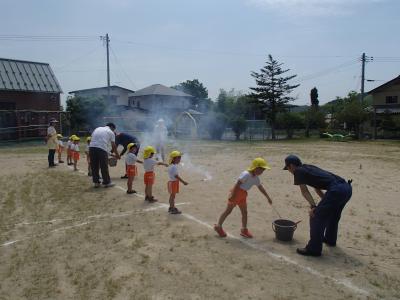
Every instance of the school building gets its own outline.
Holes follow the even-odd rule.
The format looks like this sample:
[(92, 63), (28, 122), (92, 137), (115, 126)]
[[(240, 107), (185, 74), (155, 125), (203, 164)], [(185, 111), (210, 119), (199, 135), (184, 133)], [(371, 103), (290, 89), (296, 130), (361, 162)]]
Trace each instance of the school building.
[(45, 136), (49, 118), (61, 119), (60, 104), (60, 94), (63, 92), (57, 79), (48, 63), (37, 62), (0, 58), (0, 140), (21, 140), (29, 138), (40, 137)]

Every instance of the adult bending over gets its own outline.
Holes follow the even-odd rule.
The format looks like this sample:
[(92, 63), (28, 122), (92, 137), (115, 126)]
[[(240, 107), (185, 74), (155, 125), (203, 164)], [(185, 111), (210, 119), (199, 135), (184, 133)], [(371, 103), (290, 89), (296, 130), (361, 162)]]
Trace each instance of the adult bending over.
[(99, 168), (101, 171), (103, 182), (103, 187), (111, 187), (115, 185), (111, 181), (108, 168), (108, 154), (110, 146), (117, 159), (120, 159), (115, 142), (115, 131), (116, 127), (113, 123), (109, 123), (104, 127), (99, 127), (94, 130), (91, 136), (91, 139), (89, 147), (89, 153), (91, 161), (92, 177), (95, 188), (100, 187)]
[[(120, 156), (123, 156), (128, 149), (129, 148), (127, 148), (129, 144), (134, 143), (136, 147), (136, 149), (134, 153), (137, 157), (140, 148), (140, 144), (137, 138), (134, 136), (124, 133), (121, 132), (116, 135), (115, 143), (117, 148), (120, 144), (121, 145), (123, 146), (123, 150), (121, 151)], [(126, 170), (125, 173), (122, 177), (121, 175), (121, 179), (126, 179), (128, 178)], [(127, 168), (124, 169), (127, 170)]]
[[(302, 195), (310, 203), (310, 239), (305, 248), (298, 248), (296, 253), (307, 256), (320, 256), (322, 251), (322, 244), (324, 243), (331, 247), (336, 246), (338, 226), (342, 211), (346, 204), (350, 200), (352, 193), (351, 180), (347, 181), (336, 175), (312, 165), (302, 164), (301, 160), (296, 155), (290, 155), (286, 157), (284, 170), (288, 170), (294, 177), (294, 184), (299, 185)], [(307, 186), (313, 187), (321, 200), (317, 205), (309, 191)]]

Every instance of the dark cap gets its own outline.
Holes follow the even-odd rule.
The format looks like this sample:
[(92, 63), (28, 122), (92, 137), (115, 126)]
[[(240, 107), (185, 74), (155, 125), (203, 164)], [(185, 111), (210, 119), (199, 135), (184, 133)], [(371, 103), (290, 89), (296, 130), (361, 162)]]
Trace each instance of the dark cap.
[(116, 128), (115, 124), (110, 122), (111, 123), (107, 123), (106, 126), (110, 127), (110, 129), (115, 130)]
[(53, 123), (58, 122), (55, 118), (51, 118), (49, 121), (49, 123)]
[(290, 155), (285, 158), (285, 167), (282, 169), (286, 170), (288, 169), (287, 167), (291, 164), (295, 165), (296, 166), (301, 166), (302, 164), (301, 160), (300, 159), (300, 158), (295, 155)]

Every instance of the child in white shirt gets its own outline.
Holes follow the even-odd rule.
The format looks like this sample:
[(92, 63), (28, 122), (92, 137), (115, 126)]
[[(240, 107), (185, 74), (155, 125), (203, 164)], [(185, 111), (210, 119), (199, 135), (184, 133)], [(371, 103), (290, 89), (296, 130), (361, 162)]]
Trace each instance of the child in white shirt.
[(189, 184), (181, 178), (178, 173), (178, 169), (177, 165), (180, 163), (182, 154), (178, 151), (172, 151), (169, 156), (169, 163), (168, 172), (169, 178), (168, 187), (168, 191), (170, 194), (169, 202), (170, 206), (168, 210), (169, 214), (181, 214), (181, 210), (180, 212), (175, 206), (175, 197), (178, 192), (179, 194), (179, 182), (181, 182), (185, 185)]
[(128, 177), (127, 186), (127, 194), (130, 194), (137, 193), (132, 187), (134, 178), (137, 174), (138, 176), (137, 168), (135, 163), (137, 162), (139, 163), (143, 163), (142, 161), (138, 160), (137, 156), (135, 155), (137, 148), (136, 144), (132, 143), (131, 143), (127, 145), (128, 152), (125, 159), (126, 169), (126, 173)]
[(260, 181), (259, 176), (263, 173), (265, 169), (270, 169), (266, 161), (262, 158), (255, 158), (250, 166), (247, 171), (242, 172), (237, 181), (234, 187), (231, 191), (227, 206), (225, 210), (221, 215), (218, 222), (214, 227), (214, 229), (220, 237), (226, 237), (227, 235), (221, 226), (227, 217), (232, 211), (235, 206), (239, 206), (242, 216), (242, 227), (240, 235), (247, 238), (252, 238), (253, 236), (247, 228), (247, 192), (253, 185), (257, 186), (260, 192), (267, 198), (269, 203), (272, 204), (272, 200), (268, 194), (265, 190)]
[(64, 149), (64, 145), (63, 140), (62, 142), (63, 136), (61, 134), (57, 134), (58, 146), (57, 150), (58, 156), (58, 163), (64, 163), (64, 161), (62, 159), (62, 153)]
[(80, 158), (79, 145), (80, 138), (76, 136), (73, 137), (73, 142), (70, 147), (73, 161), (74, 169), (74, 171), (78, 171), (77, 164)]
[(158, 162), (153, 158), (156, 151), (153, 146), (148, 146), (146, 147), (145, 147), (143, 155), (144, 159), (143, 164), (145, 172), (144, 174), (145, 194), (145, 200), (150, 202), (154, 202), (159, 201), (153, 197), (152, 192), (152, 188), (154, 184), (155, 180), (154, 166), (158, 165), (162, 165), (168, 167), (168, 165), (162, 162)]

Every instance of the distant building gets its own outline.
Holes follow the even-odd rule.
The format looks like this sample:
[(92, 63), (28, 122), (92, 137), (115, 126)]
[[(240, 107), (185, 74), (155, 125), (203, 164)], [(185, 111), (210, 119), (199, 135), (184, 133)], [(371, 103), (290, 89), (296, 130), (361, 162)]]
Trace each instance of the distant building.
[(192, 96), (181, 91), (176, 90), (165, 86), (160, 84), (155, 84), (139, 90), (130, 95), (129, 100), (129, 106), (133, 108), (137, 108), (146, 110), (150, 113), (157, 114), (176, 114), (187, 110), (191, 106), (191, 102)]
[[(129, 106), (129, 102), (128, 98), (131, 93), (135, 92), (132, 90), (115, 85), (111, 85), (110, 88), (110, 101), (109, 105), (124, 106)], [(72, 94), (77, 97), (102, 97), (108, 99), (108, 87), (99, 87), (97, 88), (92, 88), (72, 91), (68, 94)]]
[(376, 136), (377, 127), (381, 121), (382, 116), (385, 114), (400, 114), (400, 76), (399, 76), (383, 84), (368, 92), (373, 98), (372, 104), (374, 112), (374, 136)]
[(60, 86), (49, 64), (46, 63), (0, 58), (0, 139), (6, 140), (11, 139), (20, 139), (45, 135), (45, 130), (50, 118), (60, 119), (60, 95), (62, 91)]

